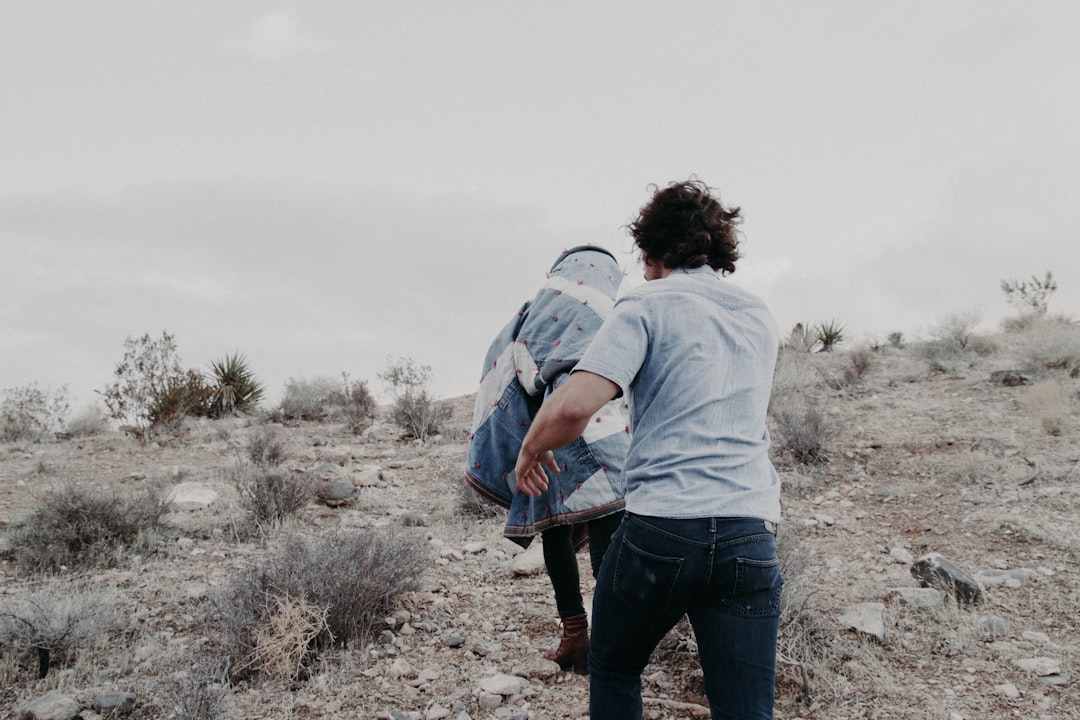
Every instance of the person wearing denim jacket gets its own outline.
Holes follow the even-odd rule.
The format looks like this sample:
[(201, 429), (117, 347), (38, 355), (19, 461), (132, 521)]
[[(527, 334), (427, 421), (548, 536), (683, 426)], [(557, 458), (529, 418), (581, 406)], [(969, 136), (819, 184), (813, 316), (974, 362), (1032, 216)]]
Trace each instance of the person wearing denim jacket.
[(686, 614), (694, 627), (712, 718), (772, 718), (782, 579), (774, 541), (780, 516), (780, 482), (768, 455), (766, 415), (780, 340), (775, 320), (761, 299), (725, 280), (738, 258), (739, 208), (725, 208), (705, 184), (693, 179), (657, 190), (629, 228), (642, 257), (647, 283), (623, 295), (568, 380), (544, 403), (523, 442), (514, 472), (521, 492), (531, 494), (545, 489), (549, 471), (557, 472), (551, 452), (573, 438), (595, 409), (617, 397), (629, 398), (632, 438), (625, 465), (626, 513), (603, 559), (595, 590), (590, 656), (590, 720), (642, 718), (641, 674), (658, 642)]
[(554, 454), (560, 468), (547, 491), (536, 497), (518, 492), (513, 471), (522, 440), (540, 406), (555, 388), (567, 379), (612, 308), (623, 278), (622, 270), (608, 250), (587, 244), (564, 251), (551, 267), (545, 284), (530, 301), (525, 303), (488, 347), (467, 450), (466, 483), (481, 495), (508, 509), (503, 535), (525, 547), (540, 533), (546, 566), (564, 630), (558, 647), (545, 653), (546, 658), (582, 674), (587, 673), (588, 623), (581, 590), (576, 551), (588, 543), (594, 578), (624, 508), (622, 470), (629, 444), (628, 409), (625, 399), (616, 399), (598, 408), (580, 434)]

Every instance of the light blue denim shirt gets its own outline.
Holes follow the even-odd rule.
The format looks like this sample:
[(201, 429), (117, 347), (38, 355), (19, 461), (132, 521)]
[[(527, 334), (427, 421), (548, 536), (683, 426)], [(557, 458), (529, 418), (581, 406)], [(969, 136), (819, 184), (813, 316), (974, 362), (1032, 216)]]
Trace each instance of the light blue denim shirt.
[(776, 321), (760, 299), (706, 267), (674, 270), (668, 277), (647, 282), (621, 297), (574, 371), (590, 371), (615, 382), (629, 399), (632, 436), (625, 468), (627, 510), (636, 514), (672, 518), (721, 517), (752, 517), (780, 522), (780, 481), (768, 455), (769, 440), (766, 417), (779, 343)]

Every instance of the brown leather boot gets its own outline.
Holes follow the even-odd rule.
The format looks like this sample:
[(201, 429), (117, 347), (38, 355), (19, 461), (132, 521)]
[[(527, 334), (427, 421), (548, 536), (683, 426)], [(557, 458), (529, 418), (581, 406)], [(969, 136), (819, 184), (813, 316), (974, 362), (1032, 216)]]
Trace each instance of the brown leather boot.
[(588, 673), (588, 659), (589, 645), (588, 622), (586, 613), (561, 619), (563, 623), (563, 634), (558, 648), (554, 650), (548, 650), (543, 654), (546, 659), (556, 662), (562, 670), (566, 670), (572, 665), (575, 672), (583, 675)]

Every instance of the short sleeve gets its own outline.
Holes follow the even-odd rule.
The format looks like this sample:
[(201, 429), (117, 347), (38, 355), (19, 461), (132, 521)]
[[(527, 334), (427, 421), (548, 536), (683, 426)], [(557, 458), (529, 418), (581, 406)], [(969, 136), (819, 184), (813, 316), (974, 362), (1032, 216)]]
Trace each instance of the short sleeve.
[(643, 365), (648, 351), (648, 327), (642, 303), (635, 298), (624, 298), (616, 303), (611, 315), (606, 319), (582, 358), (573, 371), (586, 371), (602, 376), (619, 386), (625, 396), (629, 393), (629, 388)]

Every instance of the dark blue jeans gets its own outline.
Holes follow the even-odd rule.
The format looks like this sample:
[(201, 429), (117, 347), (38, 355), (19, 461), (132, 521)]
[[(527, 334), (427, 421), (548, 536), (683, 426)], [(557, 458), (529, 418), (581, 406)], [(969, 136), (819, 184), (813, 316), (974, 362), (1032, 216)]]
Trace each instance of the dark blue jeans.
[(642, 717), (641, 674), (658, 642), (686, 613), (695, 632), (712, 718), (773, 719), (775, 668), (782, 582), (773, 529), (762, 520), (745, 518), (707, 518), (679, 520), (627, 514), (614, 536), (601, 567), (594, 595), (590, 657), (590, 720), (638, 720)]

